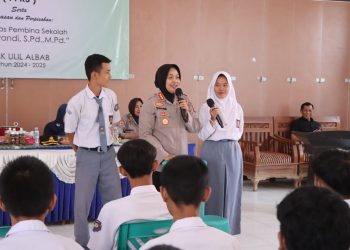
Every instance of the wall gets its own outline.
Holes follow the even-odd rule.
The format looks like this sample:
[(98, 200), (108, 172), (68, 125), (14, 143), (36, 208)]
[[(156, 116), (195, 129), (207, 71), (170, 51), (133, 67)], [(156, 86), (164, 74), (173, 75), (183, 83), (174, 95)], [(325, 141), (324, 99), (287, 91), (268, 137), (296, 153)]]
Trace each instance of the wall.
[[(315, 115), (327, 115), (340, 114), (343, 129), (349, 129), (349, 111), (350, 85), (344, 84), (344, 79), (350, 76), (350, 3), (320, 2), (307, 0), (136, 0), (130, 0), (130, 72), (136, 77), (127, 81), (113, 80), (109, 86), (117, 92), (122, 113), (126, 112), (128, 101), (133, 97), (138, 96), (146, 99), (156, 91), (153, 82), (156, 69), (163, 63), (175, 63), (180, 66), (182, 73), (182, 89), (189, 94), (196, 108), (206, 99), (206, 91), (211, 77), (217, 70), (225, 70), (238, 77), (234, 83), (238, 100), (242, 105), (246, 115), (253, 116), (276, 115), (298, 115), (300, 104), (305, 101), (311, 101), (315, 106)], [(67, 102), (69, 98), (85, 86), (86, 80), (22, 79), (14, 79), (14, 89), (9, 90), (8, 122), (18, 121), (27, 131), (38, 125), (42, 131), (46, 123), (54, 119), (58, 105)], [(5, 91), (0, 89), (0, 124), (5, 124)], [(256, 80), (256, 76), (267, 76), (267, 83), (261, 83)], [(322, 85), (315, 82), (315, 77), (324, 77), (327, 81)], [(298, 82), (291, 84), (287, 83), (286, 79), (291, 76), (296, 77)], [(205, 77), (205, 81), (194, 81), (193, 76), (199, 74)]]

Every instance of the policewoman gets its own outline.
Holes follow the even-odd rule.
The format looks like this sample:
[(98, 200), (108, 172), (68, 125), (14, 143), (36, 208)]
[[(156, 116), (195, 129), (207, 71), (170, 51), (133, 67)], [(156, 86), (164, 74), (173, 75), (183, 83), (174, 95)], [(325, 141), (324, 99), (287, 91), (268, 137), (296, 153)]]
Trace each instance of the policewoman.
[(115, 159), (116, 154), (112, 144), (113, 140), (110, 127), (120, 121), (120, 116), (116, 94), (110, 89), (106, 88), (111, 78), (110, 69), (110, 59), (102, 55), (94, 54), (87, 57), (85, 64), (86, 74), (89, 82), (86, 87), (69, 100), (65, 117), (65, 131), (73, 148), (76, 152), (76, 158), (74, 218), (74, 228), (75, 240), (85, 249), (89, 240), (88, 215), (97, 183), (98, 184), (103, 204), (121, 197), (121, 192), (120, 179)]
[[(176, 155), (183, 154), (188, 154), (188, 145), (187, 132), (197, 132), (201, 129), (198, 117), (187, 95), (184, 95), (181, 101), (175, 95), (175, 90), (180, 87), (181, 79), (181, 73), (179, 67), (175, 64), (164, 64), (157, 69), (154, 82), (159, 91), (146, 101), (143, 106), (140, 116), (139, 127), (139, 134), (140, 138), (147, 140), (157, 149), (157, 159), (160, 164), (163, 160), (168, 160)], [(153, 180), (156, 187), (160, 184), (158, 182), (159, 172), (161, 170), (161, 163), (159, 168), (155, 171)], [(181, 113), (180, 108), (184, 110), (186, 120)]]

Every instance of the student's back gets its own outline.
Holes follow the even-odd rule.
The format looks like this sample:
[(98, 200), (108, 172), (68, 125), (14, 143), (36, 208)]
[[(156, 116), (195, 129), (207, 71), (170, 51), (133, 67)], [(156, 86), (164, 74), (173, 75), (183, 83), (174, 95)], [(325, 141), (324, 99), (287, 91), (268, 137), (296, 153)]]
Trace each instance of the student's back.
[(88, 245), (89, 249), (99, 250), (115, 249), (120, 225), (126, 222), (137, 220), (151, 220), (170, 219), (171, 217), (167, 209), (166, 205), (163, 201), (160, 194), (152, 184), (152, 173), (157, 167), (157, 161), (155, 161), (156, 154), (156, 150), (151, 144), (144, 140), (140, 139), (135, 139), (122, 145), (118, 152), (118, 159), (121, 164), (120, 170), (123, 175), (127, 175), (130, 181), (132, 188), (130, 195), (120, 199), (112, 201), (104, 205), (94, 225)]
[(43, 222), (36, 220), (25, 220), (14, 225), (7, 234), (5, 238), (0, 241), (0, 249), (13, 250), (29, 249), (42, 250), (76, 250), (74, 249), (80, 250), (82, 249), (76, 242), (71, 239), (58, 235), (56, 235), (50, 232)]
[(56, 202), (56, 196), (54, 192), (53, 181), (52, 175), (48, 167), (41, 161), (34, 157), (22, 156), (7, 164), (1, 173), (0, 178), (0, 194), (1, 200), (0, 205), (3, 210), (9, 212), (11, 219), (12, 226), (10, 230), (6, 235), (4, 239), (0, 240), (0, 249), (12, 250), (31, 249), (42, 250), (46, 249), (55, 250), (79, 250), (84, 249), (71, 239), (51, 233), (44, 223), (44, 219), (49, 211), (54, 209)]
[(207, 226), (199, 216), (199, 209), (201, 201), (207, 201), (210, 196), (211, 189), (208, 185), (208, 168), (202, 160), (196, 157), (190, 156), (176, 156), (166, 164), (161, 174), (161, 193), (164, 201), (166, 202), (167, 206), (175, 221), (167, 234), (147, 242), (141, 249), (148, 249), (154, 246), (164, 244), (173, 246), (185, 250), (198, 250), (226, 249), (236, 250), (240, 249), (239, 243), (236, 237), (214, 228)]
[(240, 249), (239, 243), (236, 237), (231, 235), (212, 227), (207, 226), (200, 217), (190, 217), (181, 219), (174, 222), (170, 229), (169, 233), (162, 236), (154, 239), (145, 244), (141, 249), (148, 249), (154, 246), (165, 244), (175, 246), (180, 249), (185, 250), (194, 250), (199, 249), (203, 250), (220, 249), (232, 249), (236, 250)]

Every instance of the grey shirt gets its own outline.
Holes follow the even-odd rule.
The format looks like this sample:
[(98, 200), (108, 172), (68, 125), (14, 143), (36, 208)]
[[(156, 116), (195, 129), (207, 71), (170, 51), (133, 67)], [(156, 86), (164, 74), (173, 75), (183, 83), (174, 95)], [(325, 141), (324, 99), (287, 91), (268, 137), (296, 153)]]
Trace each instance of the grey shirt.
[(156, 159), (160, 162), (168, 155), (188, 154), (188, 147), (187, 132), (198, 132), (200, 129), (200, 123), (197, 115), (192, 105), (187, 96), (185, 96), (189, 109), (189, 118), (187, 124), (183, 121), (178, 103), (175, 99), (173, 104), (165, 99), (161, 92), (160, 93), (155, 94), (144, 103), (140, 116), (139, 125), (139, 134), (140, 138), (147, 140), (157, 149), (157, 155)]

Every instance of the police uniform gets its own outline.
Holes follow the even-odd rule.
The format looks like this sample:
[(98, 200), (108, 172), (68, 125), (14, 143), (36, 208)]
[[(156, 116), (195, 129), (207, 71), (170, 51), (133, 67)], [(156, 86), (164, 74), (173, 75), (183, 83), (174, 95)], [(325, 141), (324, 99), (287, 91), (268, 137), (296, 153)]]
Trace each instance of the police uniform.
[(42, 221), (38, 220), (25, 220), (17, 223), (11, 227), (10, 231), (6, 234), (5, 238), (0, 240), (0, 249), (13, 250), (25, 249), (48, 250), (46, 249), (55, 250), (80, 250), (84, 249), (71, 239), (58, 235), (52, 234)]
[(168, 211), (166, 205), (162, 199), (160, 194), (153, 185), (147, 185), (143, 186), (137, 186), (132, 189), (130, 195), (120, 199), (105, 204), (100, 212), (98, 219), (95, 221), (88, 247), (94, 250), (104, 250), (115, 249), (118, 243), (117, 240), (120, 225), (126, 222), (136, 220), (147, 220), (168, 219), (172, 218)]
[(207, 226), (200, 217), (186, 217), (188, 218), (181, 219), (174, 222), (170, 229), (168, 233), (164, 235), (149, 241), (139, 249), (141, 250), (145, 250), (158, 245), (170, 245), (178, 248), (184, 250), (193, 250), (197, 249), (204, 250), (223, 249), (228, 250), (236, 250), (240, 249), (240, 245), (238, 240), (236, 237), (231, 235), (212, 227)]
[(139, 127), (137, 123), (133, 117), (130, 113), (127, 114), (122, 117), (119, 127), (120, 126), (122, 128), (124, 133), (134, 133), (138, 134), (139, 132)]
[(185, 123), (181, 115), (179, 104), (176, 100), (172, 103), (167, 100), (166, 99), (161, 92), (153, 96), (144, 103), (140, 116), (139, 129), (139, 134), (140, 138), (147, 140), (157, 149), (157, 155), (156, 159), (160, 162), (168, 155), (188, 154), (187, 132), (198, 132), (200, 128), (199, 120), (190, 101), (189, 101), (187, 96), (185, 96), (189, 109), (188, 116), (189, 118), (187, 123)]
[(99, 124), (97, 120), (99, 106), (95, 99), (95, 94), (87, 87), (81, 91), (69, 100), (65, 117), (65, 133), (75, 133), (73, 143), (78, 146), (76, 156), (77, 160), (76, 164), (75, 189), (75, 200), (74, 215), (75, 219), (74, 228), (75, 238), (78, 243), (83, 246), (87, 245), (89, 238), (89, 233), (87, 219), (97, 182), (99, 185), (99, 190), (101, 194), (103, 204), (121, 197), (121, 192), (120, 179), (115, 159), (115, 152), (112, 145), (113, 141), (111, 134), (110, 126), (120, 120), (120, 115), (118, 107), (116, 94), (111, 90), (103, 87), (98, 98), (102, 99), (102, 104), (105, 126), (104, 130), (106, 134), (108, 148), (107, 152), (102, 152), (100, 147)]

